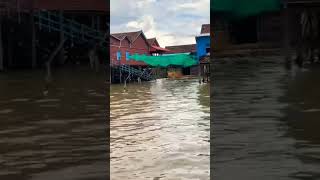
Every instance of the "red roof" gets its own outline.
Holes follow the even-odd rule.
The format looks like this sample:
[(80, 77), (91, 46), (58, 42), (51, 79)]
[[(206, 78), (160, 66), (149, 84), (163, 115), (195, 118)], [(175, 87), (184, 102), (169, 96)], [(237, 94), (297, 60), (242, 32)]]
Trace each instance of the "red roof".
[(158, 46), (150, 46), (152, 47), (150, 51), (152, 52), (159, 51), (169, 52), (170, 50), (163, 48), (162, 48)]
[(210, 24), (203, 24), (201, 30), (201, 34), (205, 34), (210, 33)]
[(140, 31), (132, 32), (116, 33), (111, 34), (111, 36), (112, 36), (120, 40), (122, 40), (126, 37), (128, 37), (128, 38), (131, 42), (135, 41), (142, 32), (141, 29)]
[(159, 47), (160, 46), (156, 39), (157, 38), (149, 38), (151, 39), (147, 39), (148, 43), (152, 46), (153, 45), (155, 45)]
[(194, 44), (188, 44), (190, 45), (186, 45), (170, 46), (169, 46), (164, 47), (174, 53), (189, 53), (196, 52), (196, 45)]

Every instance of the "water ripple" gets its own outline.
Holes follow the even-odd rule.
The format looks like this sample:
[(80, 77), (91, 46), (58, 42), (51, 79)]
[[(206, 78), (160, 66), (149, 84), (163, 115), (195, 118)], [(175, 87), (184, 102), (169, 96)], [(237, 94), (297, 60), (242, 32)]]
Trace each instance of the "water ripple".
[(178, 177), (188, 179), (209, 179), (209, 106), (204, 102), (209, 100), (209, 87), (200, 85), (196, 79), (187, 81), (174, 81), (162, 79), (155, 82), (140, 85), (132, 84), (128, 85), (128, 94), (122, 94), (122, 87), (115, 85), (111, 87), (111, 158), (111, 178), (116, 180), (119, 179), (175, 179)]

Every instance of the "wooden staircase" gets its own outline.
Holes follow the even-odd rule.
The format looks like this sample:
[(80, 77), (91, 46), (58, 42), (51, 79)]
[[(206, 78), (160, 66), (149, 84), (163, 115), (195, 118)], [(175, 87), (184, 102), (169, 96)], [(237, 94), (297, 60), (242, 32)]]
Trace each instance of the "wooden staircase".
[(153, 70), (149, 71), (147, 69), (141, 70), (125, 64), (116, 64), (112, 63), (111, 66), (112, 78), (112, 82), (116, 83), (120, 82), (128, 82), (132, 80), (132, 79), (136, 79), (136, 81), (139, 77), (141, 80), (148, 81), (155, 80), (157, 77), (154, 72)]
[(147, 72), (146, 68), (144, 71), (143, 69), (143, 71), (132, 67), (128, 65), (121, 65), (120, 67), (121, 71), (127, 72), (128, 74), (128, 76), (134, 76), (139, 77), (143, 80), (145, 80), (149, 81), (154, 79), (153, 74), (152, 76), (152, 72)]

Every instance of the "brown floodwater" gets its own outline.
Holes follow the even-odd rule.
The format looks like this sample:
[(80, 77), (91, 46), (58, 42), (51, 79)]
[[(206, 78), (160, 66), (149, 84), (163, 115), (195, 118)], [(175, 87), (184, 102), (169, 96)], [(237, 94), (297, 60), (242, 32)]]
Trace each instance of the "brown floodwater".
[(295, 67), (286, 70), (282, 59), (278, 57), (260, 58), (245, 59), (224, 63), (215, 63), (213, 72), (214, 80), (213, 86), (211, 109), (213, 114), (212, 125), (213, 135), (212, 144), (212, 172), (213, 179), (222, 180), (247, 180), (251, 179), (268, 180), (272, 179), (281, 180), (320, 180), (320, 135), (319, 131), (320, 123), (320, 68), (309, 68), (299, 69)]
[(44, 72), (40, 71), (21, 71), (0, 73), (0, 179), (7, 180), (58, 180), (108, 179), (107, 142), (107, 120), (106, 115), (107, 110), (106, 94), (108, 86), (105, 82), (105, 76), (102, 74), (97, 74), (82, 68), (62, 69), (57, 71), (53, 70), (53, 81), (49, 88), (48, 93), (44, 92), (45, 87), (44, 80)]
[(210, 171), (210, 146), (209, 142), (210, 134), (210, 107), (209, 86), (206, 84), (199, 84), (197, 79), (185, 80), (174, 80), (160, 79), (156, 81), (139, 84), (129, 84), (126, 91), (124, 91), (123, 85), (112, 85), (110, 94), (111, 120), (110, 132), (111, 142), (111, 180), (133, 180), (137, 179), (142, 180), (163, 179), (167, 180), (188, 179), (208, 180)]

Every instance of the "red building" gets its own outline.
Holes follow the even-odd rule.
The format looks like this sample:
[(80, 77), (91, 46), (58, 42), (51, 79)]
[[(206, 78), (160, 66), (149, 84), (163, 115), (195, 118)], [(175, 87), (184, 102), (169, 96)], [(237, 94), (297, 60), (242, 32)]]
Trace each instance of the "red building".
[(142, 55), (140, 54), (151, 55), (159, 55), (168, 50), (165, 49), (160, 47), (158, 42), (157, 42), (156, 38), (148, 39), (146, 37), (143, 32), (144, 31), (137, 31), (135, 32), (131, 32), (117, 33), (111, 34), (110, 39), (110, 59), (111, 63), (113, 66), (124, 65), (124, 64), (134, 66), (146, 66), (148, 65), (143, 62), (137, 61), (129, 59), (128, 56), (130, 55), (137, 54)]

